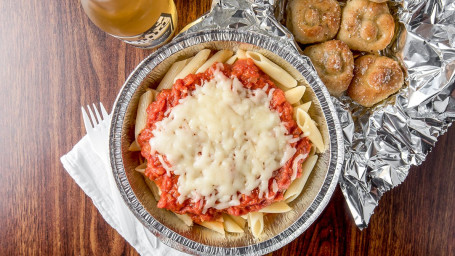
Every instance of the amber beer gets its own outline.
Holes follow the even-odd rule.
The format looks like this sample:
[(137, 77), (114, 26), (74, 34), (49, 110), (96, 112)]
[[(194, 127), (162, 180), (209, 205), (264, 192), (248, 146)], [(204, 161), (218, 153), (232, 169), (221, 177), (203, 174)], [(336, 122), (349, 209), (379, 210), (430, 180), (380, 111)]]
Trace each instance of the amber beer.
[(83, 8), (92, 22), (100, 28), (111, 35), (137, 47), (146, 48), (154, 48), (160, 46), (173, 36), (177, 22), (177, 15), (175, 5), (173, 0), (81, 0)]

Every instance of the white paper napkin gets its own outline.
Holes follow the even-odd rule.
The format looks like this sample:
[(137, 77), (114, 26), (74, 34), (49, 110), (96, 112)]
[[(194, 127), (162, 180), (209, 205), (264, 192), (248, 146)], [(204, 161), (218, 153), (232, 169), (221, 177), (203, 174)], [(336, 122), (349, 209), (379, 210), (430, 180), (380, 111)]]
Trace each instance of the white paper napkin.
[[(65, 169), (81, 188), (92, 200), (97, 209), (106, 221), (110, 225), (135, 248), (138, 253), (142, 255), (151, 255), (155, 256), (159, 255), (174, 256), (188, 255), (171, 248), (162, 243), (157, 240), (157, 248), (153, 248), (151, 239), (155, 240), (153, 234), (145, 228), (129, 210), (119, 192), (115, 193), (111, 193), (111, 183), (106, 175), (111, 172), (111, 167), (107, 164), (109, 159), (102, 159), (92, 147), (90, 143), (87, 134), (75, 146), (70, 152), (60, 158)], [(115, 201), (119, 202), (118, 207), (121, 212), (117, 210)], [(106, 129), (106, 133), (110, 132)], [(117, 188), (113, 188), (117, 191)]]

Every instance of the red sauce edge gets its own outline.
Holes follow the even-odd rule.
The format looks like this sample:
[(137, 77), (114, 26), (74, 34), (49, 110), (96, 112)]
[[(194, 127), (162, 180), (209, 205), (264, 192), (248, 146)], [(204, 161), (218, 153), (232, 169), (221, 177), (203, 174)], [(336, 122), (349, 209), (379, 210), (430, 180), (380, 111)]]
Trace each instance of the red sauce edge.
[[(149, 142), (153, 135), (155, 124), (163, 119), (167, 110), (179, 104), (179, 99), (185, 98), (196, 86), (212, 79), (214, 71), (220, 64), (216, 63), (204, 73), (191, 74), (184, 78), (177, 80), (171, 89), (166, 89), (159, 93), (156, 99), (147, 109), (148, 116), (146, 127), (138, 137), (142, 156), (147, 159), (147, 167), (144, 174), (161, 189), (161, 196), (157, 207), (168, 209), (179, 214), (187, 214), (197, 223), (217, 219), (224, 213), (238, 216), (257, 211), (275, 202), (283, 199), (284, 191), (289, 187), (293, 171), (292, 164), (296, 156), (309, 153), (311, 146), (309, 139), (305, 137), (290, 145), (298, 150), (284, 166), (274, 172), (272, 177), (269, 181), (269, 198), (259, 198), (258, 189), (253, 190), (250, 196), (242, 195), (240, 201), (240, 205), (220, 210), (211, 207), (203, 214), (203, 199), (196, 203), (188, 199), (181, 204), (176, 201), (179, 195), (177, 188), (178, 175), (171, 173), (169, 177), (158, 158), (158, 152), (151, 154), (151, 148)], [(227, 64), (221, 64), (223, 66), (220, 70), (228, 77), (236, 76), (245, 87), (252, 90), (267, 86), (267, 95), (271, 89), (275, 89), (270, 104), (270, 109), (280, 113), (280, 119), (288, 131), (294, 138), (300, 137), (302, 133), (293, 118), (293, 107), (286, 101), (284, 92), (275, 85), (266, 74), (259, 69), (251, 59), (241, 59), (231, 66)], [(297, 177), (301, 177), (303, 159), (298, 162), (299, 167)], [(278, 190), (275, 194), (272, 187), (273, 180), (277, 180)], [(170, 165), (163, 154), (163, 159)]]

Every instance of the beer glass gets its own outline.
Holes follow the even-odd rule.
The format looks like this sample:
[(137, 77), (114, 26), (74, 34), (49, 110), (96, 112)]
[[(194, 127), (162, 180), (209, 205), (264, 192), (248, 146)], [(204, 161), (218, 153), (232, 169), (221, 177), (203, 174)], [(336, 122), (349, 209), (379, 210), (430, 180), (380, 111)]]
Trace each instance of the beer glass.
[(177, 22), (177, 13), (173, 0), (80, 0), (85, 12), (93, 23), (108, 34), (134, 46), (142, 48), (155, 48), (165, 43), (173, 36)]

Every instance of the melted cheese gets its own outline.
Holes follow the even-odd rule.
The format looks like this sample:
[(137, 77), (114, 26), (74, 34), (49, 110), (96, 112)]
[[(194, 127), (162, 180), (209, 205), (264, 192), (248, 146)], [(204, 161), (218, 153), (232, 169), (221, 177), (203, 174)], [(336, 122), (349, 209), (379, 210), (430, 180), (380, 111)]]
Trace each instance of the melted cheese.
[[(182, 203), (186, 198), (196, 202), (205, 198), (204, 212), (209, 208), (223, 209), (240, 204), (240, 194), (250, 195), (255, 188), (259, 188), (260, 198), (268, 194), (268, 182), (274, 171), (282, 167), (296, 152), (295, 148), (290, 146), (290, 141), (294, 141), (281, 122), (278, 112), (269, 109), (272, 91), (268, 95), (264, 89), (250, 90), (245, 88), (237, 78), (227, 78), (222, 72), (216, 71), (214, 79), (206, 82), (203, 86), (199, 86), (188, 96), (180, 100), (180, 104), (171, 109), (168, 116), (156, 124), (150, 143), (152, 149), (165, 156), (171, 166), (167, 165), (161, 157), (159, 159), (166, 171), (179, 175), (178, 184), (178, 202)], [(277, 190), (276, 182), (272, 190)]]
[(304, 154), (301, 154), (294, 158), (292, 167), (293, 173), (291, 177), (291, 180), (295, 180), (298, 173), (299, 166), (298, 162), (302, 160), (302, 159), (306, 159), (308, 157), (308, 153)]

